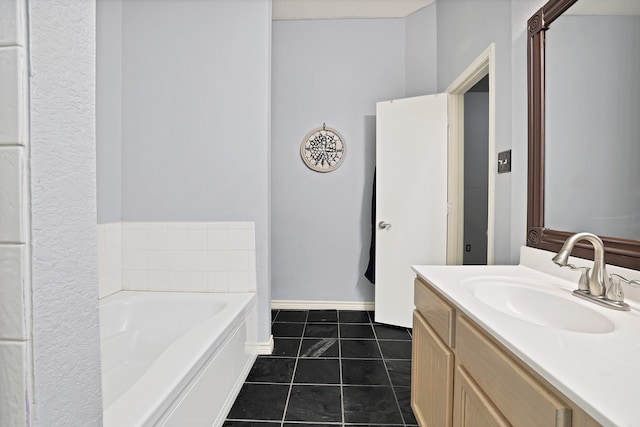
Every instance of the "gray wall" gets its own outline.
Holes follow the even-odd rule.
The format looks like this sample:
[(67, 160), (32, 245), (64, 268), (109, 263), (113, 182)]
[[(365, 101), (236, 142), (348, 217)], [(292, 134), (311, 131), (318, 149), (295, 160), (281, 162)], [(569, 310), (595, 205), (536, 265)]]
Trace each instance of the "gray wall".
[(254, 221), (256, 225), (258, 303), (260, 329), (258, 341), (267, 341), (269, 336), (269, 178), (271, 1), (235, 0), (201, 1), (197, 0), (174, 1), (128, 0), (122, 4), (122, 39), (122, 221)]
[[(371, 198), (372, 179), (375, 163), (375, 107), (377, 101), (403, 97), (405, 88), (405, 58), (404, 19), (377, 20), (280, 21), (273, 23), (272, 140), (272, 299), (298, 300), (373, 301), (373, 287), (363, 276), (369, 258)], [(341, 167), (334, 172), (323, 174), (312, 171), (303, 164), (299, 152), (299, 145), (305, 134), (324, 123), (340, 131), (347, 143), (346, 157)]]
[(640, 239), (640, 169), (637, 164), (640, 159), (640, 51), (640, 16), (562, 16), (552, 24), (546, 40), (546, 99), (545, 168), (545, 226), (567, 231), (590, 231), (600, 235)]
[(487, 216), (488, 174), (489, 96), (488, 92), (469, 92), (464, 95), (464, 245), (471, 245), (471, 252), (463, 252), (463, 264), (469, 264), (482, 265), (487, 263)]
[(437, 93), (437, 3), (433, 3), (408, 16), (405, 20), (405, 92), (405, 97), (409, 97)]
[(117, 222), (121, 220), (122, 209), (121, 202), (122, 175), (121, 160), (121, 145), (122, 127), (121, 122), (122, 90), (122, 0), (97, 0), (96, 5), (96, 48), (98, 53), (96, 57), (96, 134), (97, 164), (97, 189), (98, 223)]
[[(527, 39), (527, 20), (541, 7), (545, 4), (547, 0), (511, 0), (511, 37), (512, 47), (511, 80), (512, 84), (511, 105), (511, 114), (509, 118), (512, 128), (512, 166), (511, 179), (511, 239), (511, 262), (517, 262), (521, 245), (526, 245), (526, 216), (527, 194)], [(498, 87), (502, 84), (497, 82)]]
[[(438, 91), (443, 92), (491, 43), (495, 43), (496, 67), (495, 66), (496, 152), (512, 148), (511, 130), (511, 29), (510, 25), (511, 15), (511, 0), (437, 0), (437, 38), (438, 66), (437, 81)], [(495, 263), (500, 264), (516, 262), (511, 255), (511, 174), (496, 174), (495, 187), (496, 210), (495, 223)]]

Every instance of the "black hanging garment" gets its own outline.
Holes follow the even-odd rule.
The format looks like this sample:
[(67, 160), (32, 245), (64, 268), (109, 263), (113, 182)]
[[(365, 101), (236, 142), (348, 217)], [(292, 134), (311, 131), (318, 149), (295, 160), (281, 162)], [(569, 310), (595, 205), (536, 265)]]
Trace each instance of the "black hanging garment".
[(369, 255), (369, 261), (367, 269), (364, 275), (372, 284), (375, 284), (375, 257), (376, 235), (375, 220), (376, 222), (376, 173), (374, 169), (373, 186), (372, 198), (371, 221), (371, 241)]

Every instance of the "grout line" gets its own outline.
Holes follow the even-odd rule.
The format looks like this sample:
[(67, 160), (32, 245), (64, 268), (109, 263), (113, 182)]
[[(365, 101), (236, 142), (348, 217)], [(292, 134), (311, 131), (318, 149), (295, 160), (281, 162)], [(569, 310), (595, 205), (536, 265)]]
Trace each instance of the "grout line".
[(385, 368), (393, 396), (395, 401), (401, 418), (404, 426), (407, 426), (404, 416), (403, 412), (398, 400), (395, 389), (393, 385), (387, 364), (387, 362), (382, 351), (380, 344), (375, 328), (372, 328), (376, 337), (376, 341), (379, 350), (382, 357), (383, 363)]
[(301, 349), (303, 343), (305, 330), (307, 324), (307, 320), (309, 316), (309, 310), (306, 310), (307, 314), (306, 315), (302, 333), (300, 337), (300, 342), (298, 347), (298, 351), (295, 360), (295, 362), (288, 393), (283, 412), (281, 423), (281, 427), (284, 427), (284, 424), (293, 386), (298, 363), (300, 357)]
[[(344, 395), (343, 384), (342, 359), (342, 353), (341, 348), (342, 346), (341, 341), (340, 328), (341, 324), (338, 323), (337, 330), (338, 355), (339, 372), (340, 384), (340, 394), (341, 414), (342, 426), (346, 425), (345, 424)], [(338, 322), (341, 321), (339, 317), (339, 312), (336, 313)]]

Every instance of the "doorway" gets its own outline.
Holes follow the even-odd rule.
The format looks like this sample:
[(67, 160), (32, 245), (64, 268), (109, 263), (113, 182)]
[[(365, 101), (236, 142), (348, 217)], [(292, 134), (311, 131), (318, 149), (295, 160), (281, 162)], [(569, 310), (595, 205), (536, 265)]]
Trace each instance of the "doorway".
[(494, 264), (495, 174), (495, 95), (494, 91), (495, 47), (492, 43), (448, 88), (448, 190), (447, 245), (447, 265), (473, 264)]

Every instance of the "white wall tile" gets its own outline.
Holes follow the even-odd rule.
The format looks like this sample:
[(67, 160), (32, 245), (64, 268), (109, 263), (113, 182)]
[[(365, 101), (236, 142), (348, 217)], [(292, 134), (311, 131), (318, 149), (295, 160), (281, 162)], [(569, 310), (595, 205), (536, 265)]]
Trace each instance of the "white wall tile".
[(26, 137), (26, 84), (24, 48), (20, 47), (0, 47), (0, 98), (3, 102), (0, 102), (0, 144), (24, 144)]
[(121, 236), (122, 230), (121, 223), (107, 223), (105, 224), (98, 224), (97, 228), (98, 240), (99, 274), (99, 297), (103, 298), (116, 292), (122, 290), (122, 265)]
[(249, 276), (249, 272), (245, 271), (231, 271), (228, 273), (229, 281), (229, 292), (248, 292), (250, 283)]
[(189, 276), (189, 272), (185, 271), (168, 271), (168, 287), (170, 291), (188, 291)]
[(203, 222), (188, 222), (187, 225), (187, 229), (190, 230), (206, 230), (207, 228), (207, 224), (209, 223)]
[(26, 34), (26, 0), (0, 0), (0, 46), (25, 46)]
[(248, 291), (251, 292), (257, 292), (257, 275), (255, 271), (256, 270), (248, 272)]
[(140, 224), (136, 224), (135, 228), (127, 228), (123, 229), (122, 238), (122, 250), (143, 250), (149, 248), (149, 242), (150, 230), (145, 228)]
[(182, 228), (173, 228), (170, 224), (167, 233), (167, 243), (168, 249), (175, 250), (187, 250), (187, 232), (186, 225)]
[(249, 231), (244, 229), (230, 229), (228, 232), (228, 250), (244, 250), (249, 249)]
[(207, 229), (189, 229), (187, 233), (187, 249), (191, 251), (196, 250), (207, 251)]
[[(131, 222), (98, 225), (100, 259), (101, 297), (122, 289), (166, 291), (227, 292), (245, 292), (255, 290), (255, 239), (254, 224), (250, 222), (204, 222), (188, 223)], [(119, 255), (120, 264), (113, 262), (115, 253)], [(120, 289), (114, 284), (114, 280), (120, 280)]]
[(98, 250), (99, 254), (105, 254), (107, 251), (107, 232), (106, 227), (100, 224), (98, 224), (97, 229), (97, 236)]
[(122, 283), (123, 289), (132, 290), (148, 290), (149, 286), (149, 271), (132, 271), (122, 270)]
[(150, 250), (149, 253), (149, 270), (169, 270), (169, 250)]
[(104, 255), (99, 257), (100, 264), (104, 270), (99, 270), (100, 272), (104, 272), (104, 274), (112, 273), (122, 269), (122, 262), (121, 255), (120, 251), (107, 251)]
[(189, 273), (188, 286), (188, 290), (192, 292), (206, 292), (208, 289), (207, 272), (198, 272), (190, 271)]
[(188, 271), (188, 251), (169, 251), (169, 271)]
[(208, 272), (208, 288), (209, 292), (229, 292), (229, 280), (227, 272)]
[(229, 256), (228, 251), (208, 251), (207, 253), (208, 257), (207, 262), (208, 271), (218, 271), (216, 272), (228, 271), (228, 258)]
[(190, 271), (207, 272), (207, 251), (188, 251), (188, 270)]
[(252, 222), (232, 222), (228, 223), (228, 228), (231, 229), (244, 229), (246, 230), (255, 228), (254, 227), (254, 223)]
[(22, 175), (23, 169), (23, 149), (20, 147), (0, 147), (0, 242), (15, 243), (24, 242), (23, 223), (23, 210), (22, 187), (23, 179)]
[(149, 250), (122, 250), (122, 271), (143, 270), (149, 270)]
[(23, 293), (24, 279), (23, 274), (24, 252), (24, 245), (0, 245), (0, 339), (28, 339), (24, 322), (24, 307)]
[(167, 232), (166, 223), (163, 228), (157, 224), (153, 228), (149, 230), (148, 235), (148, 245), (147, 249), (160, 250), (166, 250), (168, 247), (168, 236)]
[(30, 371), (26, 362), (26, 342), (12, 342), (0, 341), (0, 367), (4, 367), (0, 371), (0, 416), (0, 426), (23, 426), (27, 420), (25, 398), (27, 390), (25, 379), (25, 372)]
[(212, 230), (226, 230), (228, 227), (228, 223), (224, 222), (209, 222), (211, 223), (207, 223), (207, 229)]
[(208, 250), (226, 250), (228, 246), (228, 231), (225, 229), (209, 229), (207, 232), (207, 246)]
[(100, 289), (99, 290), (99, 298), (103, 298), (119, 291), (122, 290), (122, 271), (116, 271), (116, 272), (104, 274), (99, 276)]
[(249, 271), (249, 251), (243, 250), (236, 250), (234, 251), (228, 251), (228, 271)]
[(154, 291), (169, 291), (169, 271), (159, 271), (149, 270), (149, 290)]

